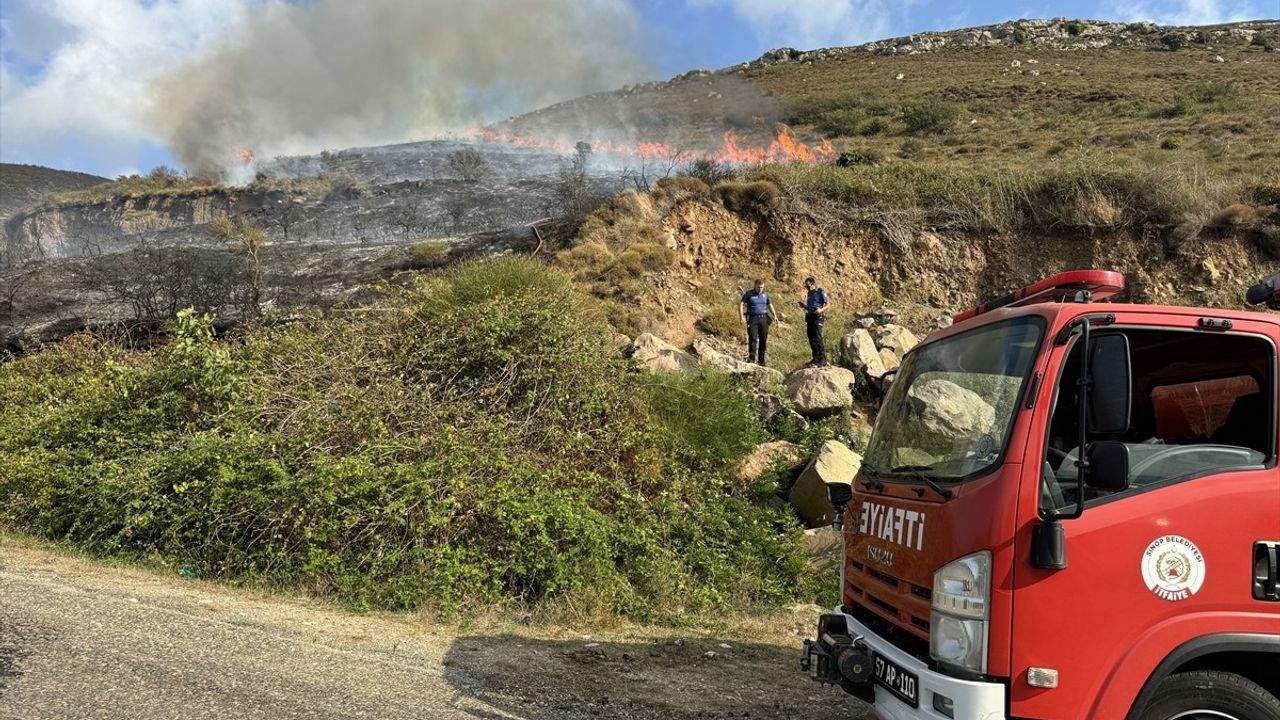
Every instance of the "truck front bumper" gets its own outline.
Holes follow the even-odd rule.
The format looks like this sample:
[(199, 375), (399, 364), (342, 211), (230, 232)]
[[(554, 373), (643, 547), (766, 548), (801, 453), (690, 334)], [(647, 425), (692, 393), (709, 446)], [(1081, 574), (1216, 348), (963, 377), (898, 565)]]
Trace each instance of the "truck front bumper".
[[(824, 628), (817, 639), (806, 641), (800, 667), (818, 682), (842, 685), (849, 693), (872, 702), (876, 713), (883, 720), (1005, 720), (1006, 688), (1003, 684), (959, 679), (931, 670), (926, 663), (901, 650), (838, 608), (833, 614), (824, 616), (820, 626)], [(918, 707), (913, 707), (880, 685), (873, 689), (870, 668), (862, 675), (864, 655), (873, 666), (876, 654), (917, 677)], [(842, 618), (845, 627), (838, 627)]]

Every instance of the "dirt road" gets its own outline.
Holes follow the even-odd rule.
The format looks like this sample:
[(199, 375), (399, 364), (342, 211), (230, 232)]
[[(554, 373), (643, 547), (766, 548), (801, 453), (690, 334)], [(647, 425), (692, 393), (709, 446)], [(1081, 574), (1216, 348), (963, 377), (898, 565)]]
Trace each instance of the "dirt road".
[(751, 640), (638, 629), (586, 636), (572, 630), (486, 624), (484, 630), (461, 632), (408, 616), (354, 615), (308, 601), (250, 594), (203, 582), (99, 565), (0, 538), (0, 720), (162, 719), (423, 718), (433, 720), (576, 720), (580, 718), (720, 718), (860, 720), (872, 717), (862, 703), (802, 679), (795, 667), (801, 625), (748, 631)]

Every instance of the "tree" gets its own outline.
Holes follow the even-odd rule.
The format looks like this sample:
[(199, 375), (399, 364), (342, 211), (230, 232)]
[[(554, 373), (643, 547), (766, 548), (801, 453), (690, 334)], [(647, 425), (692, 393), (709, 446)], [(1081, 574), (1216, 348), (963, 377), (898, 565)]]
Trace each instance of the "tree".
[(593, 150), (589, 143), (579, 141), (575, 146), (575, 152), (568, 165), (561, 168), (558, 174), (558, 181), (555, 188), (556, 199), (561, 212), (572, 217), (583, 217), (596, 208), (605, 198), (591, 187), (588, 170)]
[(488, 162), (480, 151), (474, 148), (464, 148), (448, 155), (447, 160), (448, 167), (465, 182), (473, 184), (477, 183), (487, 175), (489, 170)]
[(229, 216), (220, 216), (210, 223), (211, 231), (215, 238), (232, 245), (235, 250), (246, 259), (250, 272), (250, 308), (252, 313), (257, 314), (261, 312), (261, 300), (263, 276), (261, 252), (265, 241), (265, 233), (242, 215), (236, 217), (234, 221)]

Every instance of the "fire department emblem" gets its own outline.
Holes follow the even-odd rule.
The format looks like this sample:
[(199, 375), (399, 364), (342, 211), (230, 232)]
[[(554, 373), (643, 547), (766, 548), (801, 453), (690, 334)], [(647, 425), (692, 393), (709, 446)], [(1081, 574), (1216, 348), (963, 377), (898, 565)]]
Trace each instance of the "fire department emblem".
[(1197, 593), (1203, 584), (1205, 573), (1205, 564), (1203, 556), (1196, 545), (1188, 539), (1173, 534), (1155, 539), (1144, 551), (1142, 561), (1142, 572), (1145, 583), (1151, 592), (1162, 599), (1175, 602), (1187, 599)]

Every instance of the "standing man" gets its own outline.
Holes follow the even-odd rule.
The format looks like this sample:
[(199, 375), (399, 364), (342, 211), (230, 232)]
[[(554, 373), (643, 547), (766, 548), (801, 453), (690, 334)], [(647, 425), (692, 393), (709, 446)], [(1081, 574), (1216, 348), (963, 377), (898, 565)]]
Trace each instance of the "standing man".
[(764, 279), (755, 279), (753, 288), (744, 294), (740, 302), (740, 317), (747, 326), (748, 338), (748, 362), (765, 365), (765, 359), (769, 326), (773, 320), (780, 319), (771, 302), (770, 296), (765, 290)]
[(818, 287), (814, 277), (807, 277), (803, 283), (807, 293), (806, 301), (798, 303), (805, 311), (806, 331), (812, 354), (812, 359), (806, 367), (822, 367), (828, 365), (825, 352), (825, 344), (823, 336), (823, 327), (826, 313), (830, 306), (829, 297), (825, 289)]

